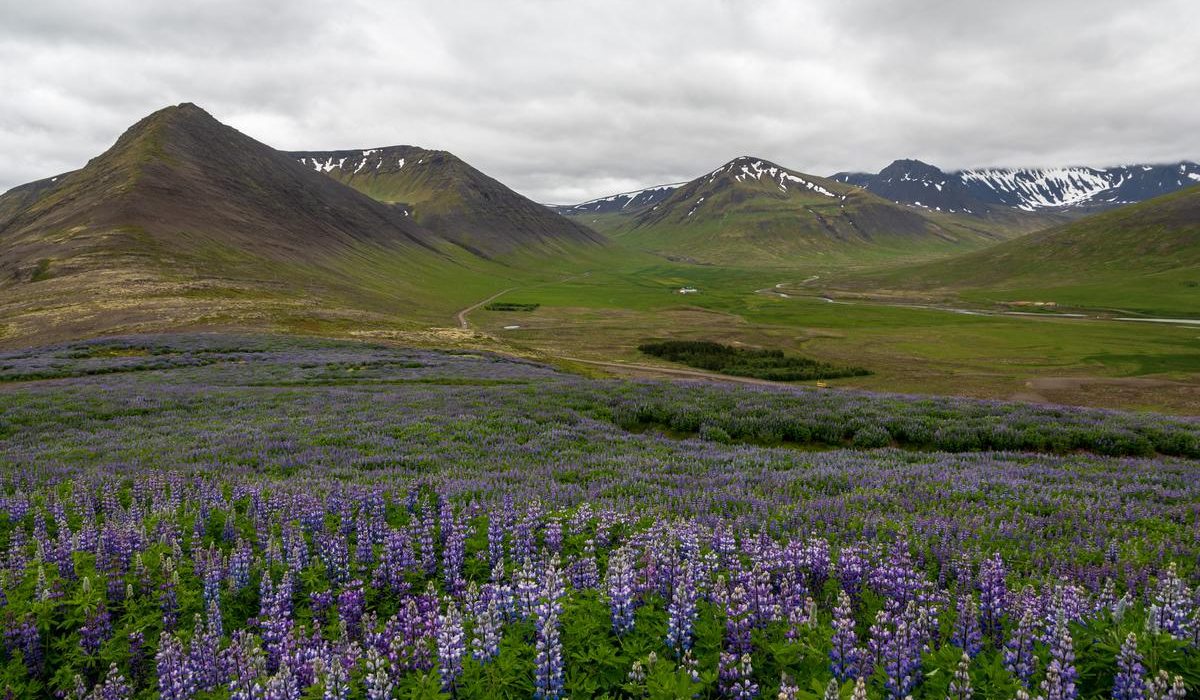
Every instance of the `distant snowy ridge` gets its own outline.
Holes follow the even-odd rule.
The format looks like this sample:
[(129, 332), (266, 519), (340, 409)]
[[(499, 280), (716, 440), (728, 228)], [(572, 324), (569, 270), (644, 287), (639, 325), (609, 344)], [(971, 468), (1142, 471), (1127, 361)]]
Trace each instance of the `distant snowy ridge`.
[(1080, 167), (1048, 168), (981, 168), (946, 173), (933, 166), (914, 160), (897, 160), (877, 174), (853, 173), (838, 173), (833, 179), (865, 188), (899, 203), (946, 211), (981, 212), (998, 205), (1029, 212), (1067, 210), (1077, 208), (1103, 208), (1144, 201), (1200, 182), (1200, 165), (1190, 162), (1162, 165), (1129, 165), (1104, 168)]
[(637, 190), (615, 194), (607, 197), (598, 198), (574, 205), (552, 205), (552, 208), (562, 213), (572, 214), (593, 213), (610, 213), (636, 209), (655, 204), (670, 196), (676, 189), (688, 183), (681, 182), (655, 186)]

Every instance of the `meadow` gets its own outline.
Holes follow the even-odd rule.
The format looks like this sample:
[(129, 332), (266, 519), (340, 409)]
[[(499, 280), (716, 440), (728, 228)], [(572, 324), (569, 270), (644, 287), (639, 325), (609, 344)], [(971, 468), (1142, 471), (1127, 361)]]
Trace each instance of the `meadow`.
[(0, 682), (11, 697), (134, 698), (906, 698), (1184, 698), (1200, 689), (1200, 426), (1192, 419), (1088, 409), (850, 391), (584, 379), (536, 363), (479, 352), (441, 352), (315, 339), (199, 334), (105, 339), (0, 354)]

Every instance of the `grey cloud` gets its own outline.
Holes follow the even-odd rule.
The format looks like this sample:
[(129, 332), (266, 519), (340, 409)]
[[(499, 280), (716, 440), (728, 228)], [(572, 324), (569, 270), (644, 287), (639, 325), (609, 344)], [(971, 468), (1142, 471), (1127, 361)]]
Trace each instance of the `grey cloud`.
[(1127, 3), (1086, 1), (985, 3), (879, 0), (833, 3), (734, 0), (446, 2), (234, 1), (164, 3), (151, 0), (98, 2), (4, 2), (0, 37), (0, 189), (77, 167), (109, 145), (124, 127), (163, 105), (190, 100), (258, 139), (280, 148), (335, 148), (411, 143), (450, 150), (540, 201), (571, 202), (634, 187), (691, 178), (736, 155), (753, 154), (819, 175), (847, 169), (877, 169), (896, 157), (918, 157), (941, 166), (1092, 164), (1200, 158), (1200, 45), (1188, 29), (1200, 24), (1200, 4), (1184, 0)]

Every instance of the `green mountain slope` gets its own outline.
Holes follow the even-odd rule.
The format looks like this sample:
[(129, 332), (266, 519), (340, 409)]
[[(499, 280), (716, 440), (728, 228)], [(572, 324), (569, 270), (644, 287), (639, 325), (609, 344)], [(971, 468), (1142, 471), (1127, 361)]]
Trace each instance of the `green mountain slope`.
[(563, 217), (524, 197), (450, 153), (411, 146), (392, 147), (358, 150), (294, 152), (288, 154), (302, 164), (354, 188), (379, 201), (403, 207), (421, 226), (484, 257), (502, 257), (517, 252), (561, 253), (605, 243), (604, 237), (587, 227)]
[(982, 301), (1052, 301), (1057, 304), (1150, 313), (1200, 313), (1200, 185), (1022, 237), (983, 250), (941, 261), (894, 270), (860, 280), (857, 284), (920, 290), (944, 290)]
[(502, 270), (419, 224), (398, 207), (376, 201), (223, 124), (192, 104), (185, 104), (155, 112), (126, 131), (111, 148), (79, 170), (17, 188), (0, 197), (0, 343), (32, 337), (49, 339), (116, 331), (205, 326), (248, 326), (257, 328), (396, 325), (423, 318), (447, 323), (461, 301), (477, 298), (503, 285)]
[(705, 175), (675, 189), (664, 200), (618, 213), (578, 214), (581, 219), (633, 247), (678, 260), (717, 265), (791, 267), (806, 264), (853, 260), (869, 261), (900, 256), (917, 256), (972, 249), (1002, 240), (1020, 226), (1004, 225), (990, 228), (966, 217), (929, 213), (886, 200), (858, 187), (793, 171), (757, 158), (740, 157)]

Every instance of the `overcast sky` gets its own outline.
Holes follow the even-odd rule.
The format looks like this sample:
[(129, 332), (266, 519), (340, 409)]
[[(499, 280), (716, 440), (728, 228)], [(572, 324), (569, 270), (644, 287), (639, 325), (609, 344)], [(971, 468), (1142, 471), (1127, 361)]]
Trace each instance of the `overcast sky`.
[(113, 143), (123, 129), (154, 109), (185, 101), (196, 102), (219, 119), (279, 149), (325, 149), (407, 144), (450, 150), (528, 196), (547, 202), (572, 202), (652, 184), (690, 179), (740, 154), (756, 155), (808, 173), (879, 169), (895, 158), (916, 157), (947, 169), (991, 165), (1051, 165), (1200, 160), (1200, 2), (1193, 0), (1042, 0), (974, 1), (624, 0), (378, 2), (289, 0), (106, 0), (100, 1), (0, 0), (0, 190), (78, 167)]

